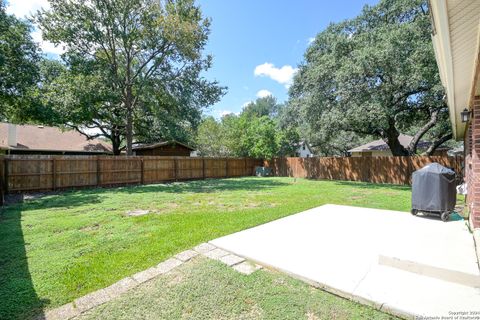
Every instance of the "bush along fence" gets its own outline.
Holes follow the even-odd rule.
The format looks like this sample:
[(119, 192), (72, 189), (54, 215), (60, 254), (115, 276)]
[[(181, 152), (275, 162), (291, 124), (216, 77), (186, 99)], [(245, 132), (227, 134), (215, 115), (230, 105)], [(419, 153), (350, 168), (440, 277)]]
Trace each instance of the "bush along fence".
[(302, 158), (276, 158), (272, 160), (264, 162), (265, 166), (272, 168), (274, 176), (292, 177), (316, 179), (335, 180), (358, 181), (377, 183), (407, 185), (411, 185), (411, 176), (413, 172), (432, 162), (437, 162), (443, 165), (454, 169), (460, 181), (463, 170), (463, 157), (435, 156), (428, 157), (424, 156), (415, 156), (411, 157), (324, 157)]
[(1, 184), (3, 193), (11, 193), (33, 191), (47, 191), (72, 188), (104, 186), (115, 186), (131, 184), (149, 184), (173, 181), (250, 176), (254, 175), (255, 167), (263, 164), (261, 160), (246, 158), (213, 158), (181, 157), (160, 157), (150, 156), (138, 157), (88, 156), (15, 156), (0, 156), (0, 176), (3, 180)]

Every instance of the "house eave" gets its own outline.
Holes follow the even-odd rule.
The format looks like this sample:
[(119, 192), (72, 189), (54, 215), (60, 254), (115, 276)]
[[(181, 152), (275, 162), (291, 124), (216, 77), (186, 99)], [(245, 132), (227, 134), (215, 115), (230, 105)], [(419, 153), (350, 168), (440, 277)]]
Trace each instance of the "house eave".
[(441, 80), (445, 89), (454, 138), (462, 141), (465, 131), (465, 124), (461, 120), (461, 111), (466, 108), (472, 108), (473, 100), (478, 80), (479, 44), (480, 4), (475, 0), (470, 0), (461, 2), (449, 0), (435, 0), (429, 2), (433, 31), (432, 40)]
[(45, 152), (66, 153), (81, 153), (102, 154), (113, 154), (113, 152), (111, 151), (101, 151), (81, 150), (70, 150), (50, 149), (33, 149), (25, 148), (5, 147), (0, 147), (0, 150), (7, 151), (11, 151), (32, 152)]

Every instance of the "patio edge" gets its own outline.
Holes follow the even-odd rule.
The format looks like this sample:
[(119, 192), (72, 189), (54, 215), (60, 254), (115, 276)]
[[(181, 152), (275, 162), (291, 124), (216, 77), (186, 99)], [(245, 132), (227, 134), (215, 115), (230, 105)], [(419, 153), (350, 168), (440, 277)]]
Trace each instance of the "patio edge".
[[(253, 262), (262, 266), (266, 269), (274, 270), (285, 274), (293, 278), (297, 279), (306, 283), (316, 288), (327, 292), (342, 298), (350, 300), (373, 308), (391, 315), (405, 319), (414, 319), (418, 316), (406, 311), (396, 308), (389, 306), (385, 303), (381, 303), (368, 299), (362, 297), (355, 294), (351, 294), (346, 292), (342, 290), (337, 289), (325, 284), (309, 279), (287, 270), (282, 269), (252, 258), (250, 257), (243, 256), (237, 253), (233, 253), (236, 255)], [(223, 250), (230, 251), (219, 245), (207, 242)]]
[(480, 270), (480, 228), (477, 228), (472, 231), (473, 235), (475, 246), (477, 258), (477, 265), (479, 268)]

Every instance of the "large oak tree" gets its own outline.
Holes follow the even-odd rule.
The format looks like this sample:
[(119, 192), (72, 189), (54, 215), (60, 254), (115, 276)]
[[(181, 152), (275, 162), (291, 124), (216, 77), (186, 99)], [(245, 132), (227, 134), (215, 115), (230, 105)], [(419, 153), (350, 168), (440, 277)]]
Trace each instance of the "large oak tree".
[[(290, 92), (290, 105), (294, 107), (309, 126), (310, 140), (315, 144), (329, 144), (340, 136), (346, 137), (350, 133), (362, 137), (380, 137), (388, 144), (393, 154), (398, 156), (415, 154), (418, 142), (423, 138), (435, 140), (434, 147), (451, 138), (451, 131), (448, 121), (448, 112), (431, 42), (431, 25), (426, 0), (382, 0), (378, 5), (365, 7), (359, 17), (339, 23), (332, 24), (318, 35), (305, 54), (305, 60), (296, 76)], [(411, 133), (414, 137), (409, 146), (405, 147), (401, 145), (398, 139), (400, 133)], [(428, 152), (433, 152), (435, 148), (430, 148)]]
[(30, 95), (32, 88), (34, 88), (38, 79), (38, 63), (40, 59), (39, 51), (30, 34), (31, 30), (31, 25), (26, 21), (20, 20), (13, 16), (6, 13), (5, 1), (0, 0), (0, 120), (6, 120), (13, 121), (25, 118), (28, 114), (27, 110), (32, 103)]
[[(201, 73), (211, 67), (212, 57), (202, 53), (207, 42), (210, 29), (210, 20), (203, 17), (201, 11), (192, 0), (49, 0), (51, 9), (39, 11), (35, 18), (45, 39), (64, 47), (66, 51), (62, 56), (66, 67), (53, 82), (47, 85), (46, 104), (58, 111), (59, 119), (90, 137), (103, 136), (110, 138), (116, 154), (125, 138), (127, 154), (132, 154), (132, 144), (135, 140), (145, 142), (162, 136), (161, 126), (167, 122), (162, 117), (182, 110), (199, 118), (200, 110), (218, 101), (224, 90), (215, 82), (206, 81)], [(176, 117), (181, 126), (188, 126), (188, 117)]]

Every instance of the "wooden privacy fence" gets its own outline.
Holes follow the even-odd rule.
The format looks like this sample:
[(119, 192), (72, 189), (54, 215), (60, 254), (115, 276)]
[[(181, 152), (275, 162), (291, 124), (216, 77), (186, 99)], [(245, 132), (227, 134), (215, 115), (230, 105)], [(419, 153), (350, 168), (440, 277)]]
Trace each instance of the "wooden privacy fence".
[(133, 184), (147, 184), (183, 180), (189, 180), (211, 178), (222, 178), (248, 176), (254, 175), (254, 167), (262, 164), (262, 160), (243, 158), (218, 158), (162, 157), (148, 156), (140, 157), (86, 156), (2, 156), (0, 160), (0, 171), (2, 179), (2, 188), (5, 193), (32, 191), (41, 191), (94, 186), (107, 186)]
[(445, 166), (453, 168), (457, 174), (461, 175), (462, 171), (463, 157), (435, 156), (428, 157), (424, 156), (415, 156), (413, 157), (324, 157), (302, 158), (277, 158), (270, 161), (265, 161), (265, 166), (272, 168), (275, 176), (298, 177), (316, 179), (357, 181), (406, 185), (411, 185), (411, 176), (413, 172), (429, 163), (437, 162)]

